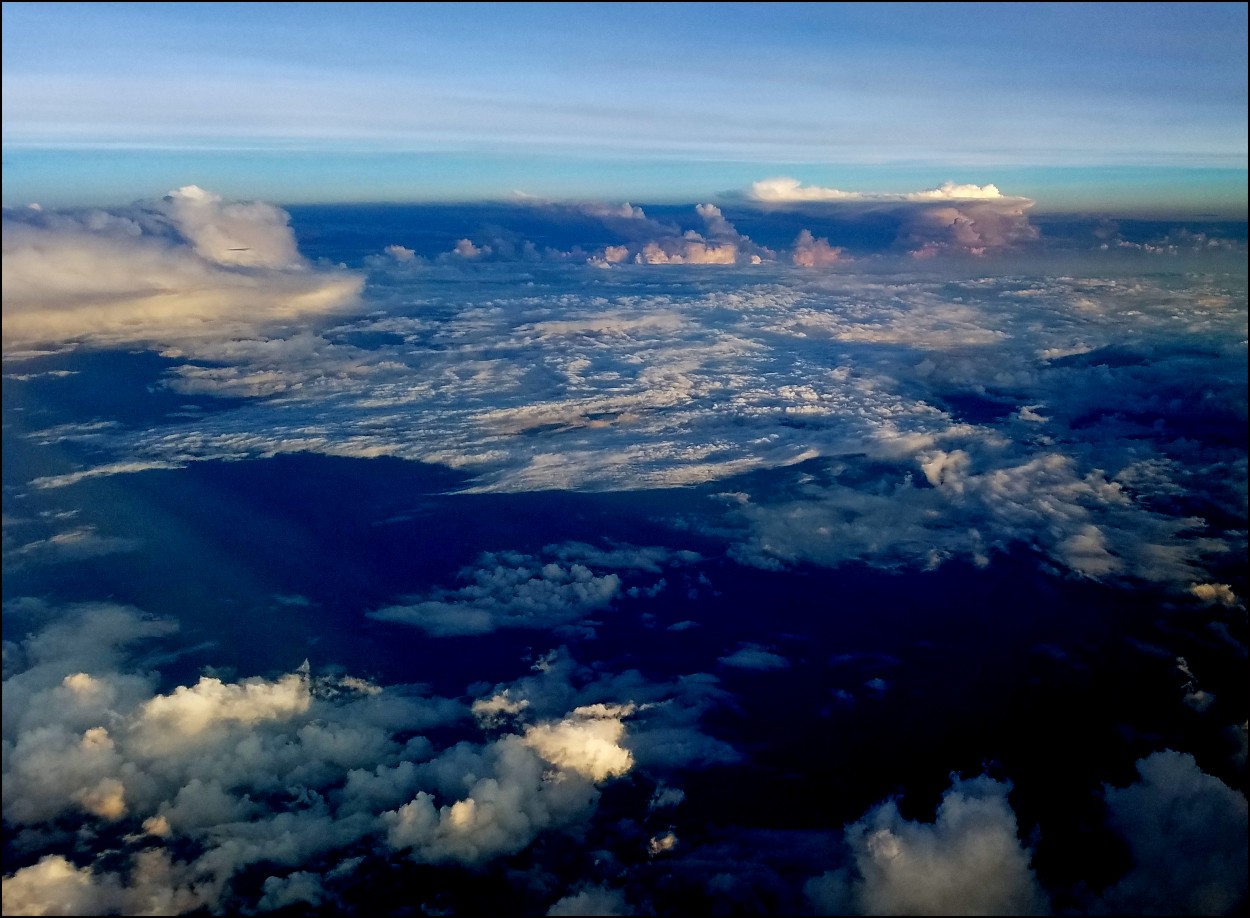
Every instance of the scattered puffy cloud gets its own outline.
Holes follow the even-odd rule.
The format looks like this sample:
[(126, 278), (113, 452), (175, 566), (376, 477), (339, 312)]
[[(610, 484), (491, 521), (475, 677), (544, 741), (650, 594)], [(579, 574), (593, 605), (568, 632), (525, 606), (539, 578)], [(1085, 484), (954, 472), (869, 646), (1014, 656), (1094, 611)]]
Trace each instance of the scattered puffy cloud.
[(1198, 711), (1205, 711), (1215, 702), (1215, 696), (1200, 688), (1197, 678), (1189, 667), (1187, 660), (1183, 657), (1178, 657), (1176, 663), (1178, 671), (1187, 677), (1187, 681), (1183, 687), (1184, 694), (1183, 699), (1184, 703)]
[(634, 712), (634, 705), (607, 706), (600, 704), (576, 708), (570, 716), (556, 723), (535, 724), (526, 730), (522, 741), (548, 762), (575, 771), (592, 780), (599, 781), (628, 773), (633, 765), (633, 755), (619, 744), (625, 732), (624, 718)]
[(388, 246), (384, 249), (384, 253), (400, 263), (408, 263), (415, 262), (418, 257), (414, 250), (397, 244), (393, 244)]
[(623, 263), (628, 260), (630, 254), (628, 246), (620, 245), (610, 245), (605, 247), (599, 258), (603, 262), (610, 265)]
[(743, 235), (727, 220), (719, 207), (712, 203), (698, 204), (695, 209), (704, 224), (704, 232), (700, 233), (692, 229), (681, 234), (646, 242), (634, 256), (636, 264), (657, 265), (681, 264), (704, 265), (759, 264), (775, 257), (773, 252), (752, 242), (749, 237)]
[(264, 883), (264, 894), (257, 906), (259, 911), (273, 911), (295, 905), (321, 905), (326, 895), (320, 876), (306, 871), (297, 871), (285, 877), (268, 877)]
[(501, 855), (516, 853), (532, 841), (540, 831), (587, 819), (598, 795), (580, 772), (562, 772), (558, 781), (549, 773), (543, 759), (514, 735), (493, 742), (479, 754), (464, 749), (455, 753), (455, 768), (466, 776), (483, 776), (469, 781), (459, 797), (438, 807), (434, 794), (419, 790), (409, 802), (382, 814), (388, 844), (423, 862), (437, 863), (451, 861), (475, 865)]
[(622, 891), (606, 888), (602, 886), (587, 886), (562, 898), (552, 905), (545, 914), (549, 916), (623, 916), (633, 914)]
[(670, 830), (654, 836), (648, 840), (648, 853), (653, 857), (665, 854), (676, 850), (679, 844), (679, 840), (676, 834)]
[(651, 265), (684, 264), (701, 265), (735, 265), (738, 258), (738, 250), (736, 245), (730, 242), (719, 244), (710, 244), (702, 238), (683, 237), (678, 239), (662, 242), (649, 242), (635, 256), (636, 263)]
[(719, 663), (732, 668), (762, 671), (785, 669), (789, 667), (790, 663), (786, 658), (760, 645), (748, 642), (743, 644), (733, 652), (719, 658)]
[(1047, 553), (1062, 569), (1092, 579), (1125, 578), (1171, 584), (1181, 589), (1209, 558), (1219, 558), (1225, 546), (1205, 538), (1202, 519), (1173, 518), (1136, 503), (1102, 470), (1080, 471), (1071, 457), (1046, 452), (1017, 463), (1003, 462), (1002, 450), (977, 451), (983, 457), (996, 456), (989, 469), (977, 469), (980, 460), (963, 450), (921, 451), (916, 458), (929, 487), (918, 486), (919, 477), (900, 476), (874, 494), (836, 484), (810, 487), (804, 500), (740, 509), (752, 528), (752, 538), (738, 550), (742, 559), (765, 567), (802, 560), (830, 564), (855, 559), (882, 566), (935, 567), (956, 556), (985, 567), (993, 553), (1026, 543)]
[[(1032, 851), (1020, 838), (1016, 817), (1008, 800), (1011, 784), (983, 776), (969, 780), (957, 778), (943, 796), (932, 823), (905, 819), (892, 799), (881, 804), (844, 829), (845, 861), (805, 884), (808, 906), (820, 914), (1048, 914), (1050, 902), (1031, 865)], [(1097, 896), (1084, 891), (1078, 911), (1095, 914), (1232, 914), (1245, 904), (1247, 879), (1246, 852), (1247, 805), (1244, 795), (1202, 771), (1192, 756), (1165, 749), (1137, 762), (1139, 780), (1125, 787), (1104, 787), (1112, 827), (1127, 843), (1134, 861), (1126, 874)]]
[(491, 251), (491, 246), (477, 246), (469, 239), (465, 238), (458, 241), (453, 250), (453, 254), (468, 259), (480, 258), (485, 255), (489, 255)]
[(1104, 893), (1103, 904), (1112, 914), (1234, 914), (1245, 906), (1247, 898), (1247, 797), (1200, 769), (1192, 755), (1164, 749), (1137, 762), (1139, 781), (1122, 788), (1108, 786), (1104, 791), (1113, 826), (1122, 834), (1130, 848), (1134, 863), (1128, 875)]
[(984, 776), (969, 780), (957, 779), (942, 799), (932, 824), (904, 819), (893, 801), (882, 804), (846, 829), (846, 839), (852, 854), (852, 864), (811, 880), (805, 889), (810, 903), (818, 914), (979, 914), (1032, 915), (1048, 913), (1050, 906), (1030, 864), (1031, 852), (1019, 839), (1016, 818), (1006, 798), (1011, 786)]
[(1222, 605), (1235, 608), (1240, 602), (1230, 585), (1221, 583), (1195, 583), (1190, 588), (1189, 592), (1205, 603)]
[[(350, 676), (313, 674), (307, 665), (285, 675), (227, 680), (208, 676), (160, 692), (155, 673), (130, 670), (131, 648), (172, 636), (172, 625), (128, 608), (102, 604), (41, 611), (52, 622), (19, 642), (6, 642), (4, 690), (4, 817), (25, 860), (3, 879), (4, 912), (18, 914), (240, 912), (339, 902), (362, 859), (401, 856), (417, 864), (482, 865), (523, 850), (546, 832), (581, 832), (596, 815), (602, 785), (644, 767), (660, 776), (716, 755), (717, 743), (698, 729), (700, 713), (719, 701), (709, 677), (656, 683), (632, 671), (616, 674), (579, 667), (562, 649), (541, 658), (528, 676), (481, 693), (472, 706), (481, 727), (473, 727), (469, 705), (424, 694), (415, 687), (378, 685)], [(106, 846), (79, 845), (68, 857), (38, 828), (55, 823), (87, 836), (106, 829), (116, 841)], [(563, 909), (600, 902), (624, 908), (620, 894), (587, 886), (564, 897)], [(255, 886), (236, 885), (243, 872), (262, 869)]]
[(77, 526), (71, 529), (59, 531), (45, 537), (23, 541), (11, 536), (10, 531), (16, 525), (6, 518), (5, 526), (3, 563), (5, 570), (15, 570), (30, 564), (64, 563), (137, 549), (140, 543), (135, 539), (99, 534), (96, 527), (88, 525)]
[(3, 885), (3, 912), (8, 915), (83, 915), (116, 913), (121, 911), (129, 898), (112, 877), (98, 881), (90, 867), (79, 869), (62, 855), (47, 855), (33, 866), (21, 869), (11, 877), (5, 877)]
[(439, 589), (427, 595), (406, 597), (403, 601), (368, 613), (372, 619), (415, 626), (434, 636), (480, 634), (506, 628), (547, 629), (574, 624), (586, 629), (594, 626), (580, 621), (585, 614), (607, 608), (622, 592), (623, 578), (617, 571), (658, 572), (664, 564), (682, 564), (699, 557), (695, 552), (672, 552), (656, 547), (602, 549), (579, 542), (547, 547), (542, 557), (511, 552), (482, 554), (473, 568), (466, 568), (459, 576), (469, 583), (457, 589)]

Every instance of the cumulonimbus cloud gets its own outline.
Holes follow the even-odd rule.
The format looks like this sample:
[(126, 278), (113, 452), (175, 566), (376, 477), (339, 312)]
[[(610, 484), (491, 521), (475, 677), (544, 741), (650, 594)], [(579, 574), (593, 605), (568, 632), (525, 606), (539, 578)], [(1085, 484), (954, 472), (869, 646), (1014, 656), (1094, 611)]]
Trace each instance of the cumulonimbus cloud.
[(225, 338), (345, 309), (355, 303), (364, 279), (348, 271), (315, 267), (300, 256), (285, 212), (265, 203), (230, 203), (196, 186), (186, 186), (156, 202), (116, 213), (93, 211), (77, 214), (54, 214), (31, 208), (3, 211), (3, 339), (5, 352), (36, 345), (71, 342), (92, 343), (169, 342), (216, 337)]
[[(897, 245), (905, 247), (916, 257), (927, 258), (947, 251), (978, 255), (1038, 239), (1037, 229), (1028, 222), (1027, 213), (1034, 203), (1030, 198), (1003, 194), (995, 184), (959, 184), (949, 181), (935, 188), (906, 192), (861, 192), (804, 184), (796, 179), (782, 176), (756, 181), (745, 193), (747, 199), (765, 206), (818, 205), (885, 209), (894, 215), (900, 226)], [(815, 266), (822, 257), (832, 261), (828, 254), (817, 251), (809, 240), (796, 242), (793, 260), (798, 265)]]
[(798, 179), (782, 176), (757, 181), (752, 184), (747, 195), (752, 200), (765, 203), (828, 202), (914, 202), (996, 200), (1005, 197), (996, 185), (957, 184), (949, 180), (936, 188), (912, 192), (858, 192), (814, 185), (803, 185)]

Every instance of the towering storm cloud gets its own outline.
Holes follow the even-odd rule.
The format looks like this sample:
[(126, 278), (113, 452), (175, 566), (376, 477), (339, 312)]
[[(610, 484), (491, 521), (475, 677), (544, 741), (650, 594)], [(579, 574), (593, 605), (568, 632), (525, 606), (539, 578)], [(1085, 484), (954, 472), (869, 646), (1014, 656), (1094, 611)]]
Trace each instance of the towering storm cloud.
[(3, 217), (3, 339), (6, 353), (17, 348), (81, 341), (117, 343), (144, 342), (160, 343), (253, 332), (310, 316), (334, 312), (354, 303), (363, 281), (355, 274), (314, 268), (299, 255), (285, 212), (265, 203), (229, 203), (195, 186), (186, 186), (147, 206), (116, 214), (97, 210), (71, 214), (52, 214), (39, 209), (5, 210)]
[[(795, 207), (806, 212), (815, 212), (812, 207), (847, 216), (884, 213), (899, 224), (896, 243), (917, 258), (930, 258), (946, 250), (974, 255), (981, 255), (1036, 241), (1040, 235), (1027, 216), (1035, 202), (1025, 197), (1004, 195), (996, 185), (957, 184), (949, 181), (936, 188), (913, 192), (855, 192), (803, 184), (789, 177), (777, 177), (754, 182), (746, 194), (747, 198), (769, 208)], [(795, 264), (801, 264), (799, 252), (804, 248), (796, 243)]]

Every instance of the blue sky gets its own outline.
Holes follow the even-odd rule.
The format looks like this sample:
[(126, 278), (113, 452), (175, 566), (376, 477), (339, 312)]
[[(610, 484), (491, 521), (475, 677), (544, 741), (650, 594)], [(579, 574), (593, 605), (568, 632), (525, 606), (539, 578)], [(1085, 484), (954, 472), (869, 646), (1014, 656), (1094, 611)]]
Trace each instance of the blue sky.
[(100, 915), (1247, 914), (1248, 736), (1246, 6), (1190, 4), (3, 4), (2, 465), (0, 913)]
[(1242, 4), (592, 4), (5, 3), (3, 9), (4, 203), (105, 203), (132, 200), (193, 182), (227, 195), (285, 201), (499, 199), (517, 190), (547, 197), (653, 201), (707, 199), (776, 175), (858, 192), (901, 192), (954, 182), (993, 183), (1046, 209), (1181, 210), (1246, 213), (1246, 6)]

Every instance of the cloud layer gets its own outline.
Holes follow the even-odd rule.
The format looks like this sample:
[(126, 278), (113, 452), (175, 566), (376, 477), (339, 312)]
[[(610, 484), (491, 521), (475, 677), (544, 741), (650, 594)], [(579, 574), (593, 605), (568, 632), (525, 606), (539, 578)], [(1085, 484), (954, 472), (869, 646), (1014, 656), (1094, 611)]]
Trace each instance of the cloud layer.
[[(471, 491), (623, 490), (710, 484), (748, 473), (816, 465), (823, 473), (780, 492), (726, 490), (724, 513), (739, 533), (732, 556), (760, 567), (856, 561), (887, 567), (934, 567), (956, 558), (986, 565), (996, 553), (1033, 545), (1062, 569), (1093, 579), (1127, 578), (1176, 586), (1227, 582), (1211, 567), (1245, 542), (1228, 521), (1244, 507), (1243, 455), (1212, 431), (1244, 423), (1243, 288), (1221, 278), (1194, 276), (1183, 293), (1147, 278), (1125, 283), (1089, 277), (882, 280), (871, 274), (830, 279), (795, 269), (744, 285), (736, 273), (691, 289), (681, 277), (641, 287), (633, 276), (567, 265), (522, 295), (497, 295), (500, 270), (397, 266), (373, 268), (368, 317), (337, 326), (264, 337), (207, 338), (164, 349), (177, 361), (167, 385), (188, 397), (219, 396), (249, 400), (235, 408), (146, 430), (59, 429), (34, 433), (39, 442), (88, 442), (114, 451), (114, 460), (30, 481), (32, 488), (65, 488), (93, 478), (196, 461), (309, 451), (342, 456), (390, 456), (448, 465), (469, 474)], [(588, 575), (574, 564), (530, 558), (512, 573), (485, 561), (480, 583), (400, 602), (376, 614), (444, 633), (483, 633), (525, 621), (555, 623), (565, 608), (600, 608), (619, 588), (610, 571)], [(1198, 512), (1175, 495), (1196, 486), (1221, 513)], [(510, 599), (494, 599), (490, 578), (516, 579)], [(569, 286), (589, 272), (596, 279), (589, 293)], [(1142, 437), (1161, 422), (1170, 436)]]
[[(13, 223), (69, 267), (103, 239), (128, 271), (153, 258), (189, 315), (137, 312), (134, 277), (91, 267), (73, 282), (101, 328), (6, 345), (4, 794), (6, 913), (507, 912), (527, 914), (1237, 912), (1245, 903), (1244, 693), (1236, 691), (1245, 656), (1245, 279), (1187, 254), (1160, 271), (1155, 253), (990, 270), (994, 248), (1012, 247), (1017, 201), (985, 187), (939, 189), (927, 199), (824, 204), (908, 213), (895, 260), (848, 259), (836, 229), (779, 205), (739, 217), (708, 203), (655, 219), (636, 206), (521, 204), (580, 224), (586, 244), (502, 226), (479, 235), (458, 225), (431, 245), (389, 223), (358, 274), (305, 263), (280, 210), (227, 203), (191, 187), (123, 215), (22, 214)], [(240, 282), (261, 312), (198, 310), (191, 270)], [(283, 283), (361, 284), (360, 293), (325, 310), (286, 311)], [(34, 272), (23, 249), (24, 303), (59, 302), (62, 274)], [(928, 246), (987, 258), (908, 259)]]

